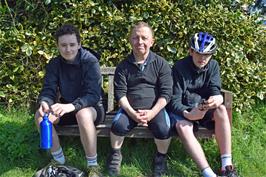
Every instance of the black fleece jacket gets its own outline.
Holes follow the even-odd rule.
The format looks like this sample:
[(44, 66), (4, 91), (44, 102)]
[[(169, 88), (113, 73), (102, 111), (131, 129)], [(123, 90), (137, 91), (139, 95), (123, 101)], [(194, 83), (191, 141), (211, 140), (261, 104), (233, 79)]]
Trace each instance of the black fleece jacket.
[(169, 65), (166, 60), (154, 53), (150, 51), (148, 56), (144, 65), (138, 65), (132, 53), (124, 60), (117, 66), (115, 73), (114, 79), (115, 97), (118, 102), (123, 96), (126, 96), (131, 106), (135, 109), (151, 109), (157, 101), (159, 97), (164, 97), (168, 103), (169, 102), (172, 94), (172, 84), (171, 69)]
[(169, 111), (182, 116), (185, 109), (189, 111), (202, 99), (208, 99), (210, 96), (219, 95), (221, 94), (221, 86), (220, 71), (218, 63), (216, 60), (212, 59), (209, 62), (203, 69), (199, 69), (194, 65), (192, 57), (189, 56), (176, 62), (172, 69), (173, 81), (173, 95), (171, 101), (168, 105)]
[(76, 111), (81, 109), (85, 107), (93, 106), (97, 104), (101, 97), (101, 76), (99, 63), (97, 58), (91, 53), (85, 49), (81, 48), (78, 53), (77, 56), (73, 62), (66, 61), (63, 57), (59, 56), (50, 60), (46, 67), (46, 75), (45, 75), (43, 87), (38, 98), (38, 102), (45, 101), (50, 105), (54, 104), (57, 98), (57, 91), (59, 91), (62, 99), (66, 103), (73, 103)]

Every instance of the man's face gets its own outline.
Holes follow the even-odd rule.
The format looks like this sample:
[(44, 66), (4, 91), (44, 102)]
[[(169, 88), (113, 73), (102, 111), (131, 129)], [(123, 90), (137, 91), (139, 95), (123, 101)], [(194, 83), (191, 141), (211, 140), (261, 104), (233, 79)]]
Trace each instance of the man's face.
[(199, 68), (202, 68), (207, 65), (212, 56), (212, 54), (201, 54), (197, 52), (192, 49), (189, 49), (190, 55), (192, 56), (194, 65)]
[(58, 42), (57, 46), (60, 53), (62, 57), (66, 60), (70, 61), (74, 61), (75, 58), (81, 46), (79, 42), (78, 44), (77, 38), (75, 34), (67, 34), (63, 35), (58, 38)]
[(134, 55), (136, 55), (138, 57), (142, 57), (146, 58), (148, 56), (150, 48), (153, 45), (154, 41), (152, 34), (152, 31), (147, 27), (138, 27), (140, 28), (135, 28), (132, 33), (130, 37), (130, 42)]

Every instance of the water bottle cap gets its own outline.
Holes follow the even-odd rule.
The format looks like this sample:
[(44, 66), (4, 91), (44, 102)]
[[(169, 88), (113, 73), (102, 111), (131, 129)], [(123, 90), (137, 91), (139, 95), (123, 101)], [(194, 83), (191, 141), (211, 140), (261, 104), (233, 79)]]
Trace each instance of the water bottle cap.
[(46, 118), (47, 119), (49, 115), (50, 114), (46, 113), (44, 114), (44, 118)]

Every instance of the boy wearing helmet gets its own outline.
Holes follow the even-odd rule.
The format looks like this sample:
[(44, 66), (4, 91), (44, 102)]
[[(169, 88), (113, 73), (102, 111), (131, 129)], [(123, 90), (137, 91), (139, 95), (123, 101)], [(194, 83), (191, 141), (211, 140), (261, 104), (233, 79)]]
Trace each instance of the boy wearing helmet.
[(174, 83), (172, 100), (169, 104), (170, 115), (173, 121), (174, 129), (180, 137), (187, 151), (200, 169), (204, 177), (215, 177), (217, 176), (209, 166), (202, 148), (195, 136), (193, 130), (197, 129), (197, 125), (203, 126), (209, 129), (215, 129), (215, 135), (221, 155), (222, 169), (222, 176), (236, 177), (237, 174), (232, 164), (231, 145), (231, 130), (230, 124), (225, 106), (223, 104), (223, 98), (221, 94), (221, 82), (218, 61), (211, 59), (217, 48), (215, 38), (210, 34), (203, 32), (196, 33), (191, 39), (190, 42), (189, 56), (176, 62), (172, 69), (173, 79)]

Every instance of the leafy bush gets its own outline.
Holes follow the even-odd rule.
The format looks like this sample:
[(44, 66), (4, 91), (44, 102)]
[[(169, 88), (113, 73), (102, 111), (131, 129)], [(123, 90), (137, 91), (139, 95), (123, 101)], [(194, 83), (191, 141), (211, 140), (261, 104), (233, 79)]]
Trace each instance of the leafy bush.
[(256, 23), (256, 18), (245, 15), (241, 10), (240, 5), (232, 8), (230, 0), (224, 1), (215, 0), (211, 1), (195, 1), (191, 0), (177, 1), (169, 1), (161, 0), (157, 1), (139, 0), (132, 1), (112, 0), (101, 0), (97, 1), (89, 0), (80, 1), (76, 0), (48, 1), (41, 1), (35, 0), (31, 2), (19, 0), (12, 4), (4, 1), (0, 7), (1, 14), (0, 21), (0, 81), (1, 79), (0, 102), (10, 106), (18, 104), (31, 105), (36, 99), (41, 87), (45, 64), (53, 57), (58, 54), (53, 39), (53, 33), (62, 23), (72, 23), (80, 28), (83, 40), (82, 45), (93, 49), (101, 53), (101, 66), (115, 66), (131, 51), (128, 42), (128, 33), (132, 24), (140, 20), (148, 22), (155, 31), (156, 43), (153, 50), (167, 59), (171, 65), (177, 60), (187, 55), (188, 39), (194, 33), (200, 31), (207, 31), (216, 36), (220, 49), (214, 57), (220, 62), (223, 84), (223, 88), (231, 90), (235, 95), (234, 99), (235, 107), (238, 111), (251, 105), (257, 99), (265, 99), (266, 84), (265, 33), (260, 25)]

